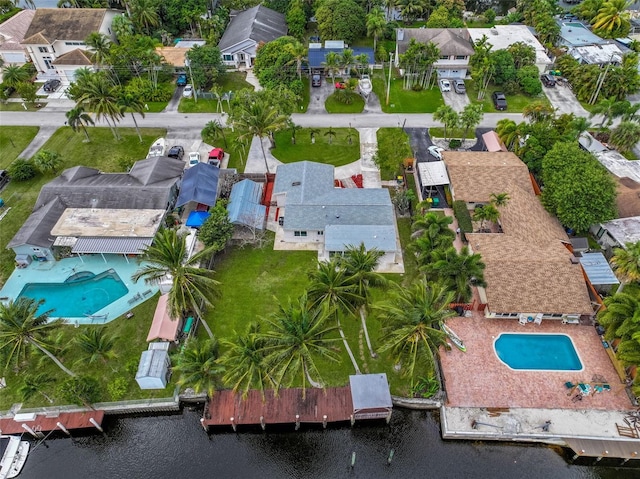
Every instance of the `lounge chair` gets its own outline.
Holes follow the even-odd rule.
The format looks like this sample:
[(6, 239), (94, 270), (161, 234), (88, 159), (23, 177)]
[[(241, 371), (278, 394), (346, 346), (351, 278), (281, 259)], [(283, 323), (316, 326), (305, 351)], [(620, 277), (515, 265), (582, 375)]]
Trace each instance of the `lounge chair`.
[(565, 387), (568, 389), (573, 389), (577, 386), (575, 384), (569, 381), (565, 382)]
[(519, 324), (524, 325), (528, 324), (527, 323), (527, 318), (525, 316), (521, 315), (519, 318)]
[(590, 384), (583, 383), (579, 383), (578, 386), (578, 388), (580, 392), (583, 396), (585, 396), (589, 395), (591, 391), (591, 387)]

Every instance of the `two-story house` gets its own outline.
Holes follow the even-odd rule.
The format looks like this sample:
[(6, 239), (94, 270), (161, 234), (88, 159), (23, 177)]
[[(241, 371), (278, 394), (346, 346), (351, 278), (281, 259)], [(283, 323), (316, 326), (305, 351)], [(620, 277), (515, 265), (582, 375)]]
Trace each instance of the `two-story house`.
[(111, 27), (113, 18), (120, 13), (116, 11), (105, 9), (82, 9), (78, 8), (62, 9), (43, 8), (37, 9), (22, 43), (26, 48), (39, 73), (38, 79), (43, 80), (56, 78), (67, 84), (74, 81), (76, 69), (91, 66), (91, 54), (85, 42), (88, 35), (93, 32), (99, 32), (106, 35), (115, 40)]
[(412, 38), (421, 43), (433, 42), (439, 49), (440, 57), (434, 65), (440, 78), (462, 79), (466, 77), (469, 66), (469, 61), (474, 52), (473, 44), (467, 30), (463, 28), (397, 28), (396, 33), (396, 45), (395, 62), (396, 66), (400, 66), (400, 56), (406, 52)]

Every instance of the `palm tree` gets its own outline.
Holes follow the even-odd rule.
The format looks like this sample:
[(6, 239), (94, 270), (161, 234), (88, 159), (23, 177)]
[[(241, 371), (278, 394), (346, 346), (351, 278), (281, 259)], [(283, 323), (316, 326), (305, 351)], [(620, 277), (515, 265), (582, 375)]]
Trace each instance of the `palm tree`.
[(37, 301), (27, 297), (21, 297), (16, 300), (5, 303), (0, 302), (0, 350), (6, 354), (7, 360), (7, 366), (13, 361), (17, 367), (21, 367), (28, 357), (31, 348), (35, 348), (44, 354), (66, 373), (73, 377), (77, 375), (67, 368), (47, 349), (51, 347), (48, 335), (63, 324), (63, 319), (50, 320), (51, 310), (38, 314), (38, 309), (44, 302), (43, 300)]
[(144, 26), (144, 30), (148, 35), (150, 32), (150, 27), (156, 27), (160, 25), (160, 18), (158, 12), (158, 7), (153, 0), (131, 0), (130, 3), (131, 15), (134, 22), (140, 27)]
[(182, 387), (190, 387), (197, 393), (205, 393), (211, 398), (220, 382), (220, 378), (223, 372), (223, 368), (217, 363), (218, 347), (218, 342), (213, 336), (211, 338), (204, 340), (189, 339), (182, 353), (178, 358), (177, 363), (173, 367), (173, 372), (178, 375), (177, 384)]
[(74, 338), (74, 343), (78, 346), (81, 351), (82, 358), (76, 363), (93, 363), (100, 360), (103, 364), (107, 364), (109, 360), (115, 359), (118, 355), (114, 350), (116, 342), (116, 338), (112, 336), (107, 335), (105, 328), (98, 328), (92, 327)]
[(438, 353), (439, 346), (447, 346), (446, 336), (439, 327), (448, 318), (457, 315), (449, 307), (454, 297), (454, 293), (439, 285), (431, 285), (422, 279), (412, 284), (410, 288), (395, 287), (390, 299), (375, 306), (383, 323), (381, 352), (389, 351), (394, 361), (403, 366), (403, 375), (410, 378), (412, 388), (417, 369), (424, 366), (434, 373), (436, 367), (435, 357)]
[[(168, 300), (170, 317), (178, 318), (188, 311), (193, 311), (200, 319), (203, 315), (202, 305), (211, 308), (213, 299), (217, 296), (217, 287), (220, 283), (213, 278), (216, 272), (199, 266), (201, 262), (207, 260), (213, 252), (215, 246), (209, 247), (187, 259), (187, 250), (185, 236), (172, 229), (164, 229), (157, 234), (152, 245), (143, 254), (140, 259), (145, 264), (131, 276), (134, 283), (143, 278), (146, 283), (156, 284), (168, 277), (172, 282), (172, 286)], [(210, 337), (214, 337), (206, 322), (201, 320)]]
[(285, 49), (293, 58), (290, 63), (296, 62), (296, 68), (300, 81), (302, 78), (302, 64), (306, 59), (308, 51), (304, 44), (298, 41), (293, 42), (286, 45)]
[[(636, 330), (638, 330), (638, 323), (640, 320), (640, 300), (636, 295), (621, 291), (604, 299), (605, 308), (601, 309), (598, 314), (598, 321), (605, 329), (605, 338), (609, 340), (628, 337)], [(630, 328), (631, 323), (634, 327)]]
[(629, 21), (629, 14), (627, 10), (634, 2), (633, 0), (607, 0), (602, 5), (597, 15), (593, 18), (592, 23), (593, 29), (603, 32), (612, 33), (625, 28), (625, 25), (628, 29)]
[(613, 269), (624, 282), (640, 282), (640, 241), (635, 243), (627, 243), (624, 248), (615, 248), (613, 252), (613, 256), (610, 261)]
[(19, 84), (29, 80), (30, 76), (27, 70), (17, 65), (13, 64), (9, 64), (2, 67), (2, 74), (3, 84), (10, 87), (17, 88)]
[(387, 279), (382, 275), (374, 271), (378, 265), (380, 259), (385, 253), (374, 248), (367, 250), (363, 242), (358, 246), (348, 246), (343, 256), (339, 261), (339, 266), (344, 269), (348, 277), (348, 282), (354, 286), (353, 290), (357, 297), (357, 304), (361, 320), (361, 325), (371, 357), (376, 359), (377, 355), (372, 347), (366, 322), (367, 316), (367, 311), (370, 305), (370, 289), (373, 287), (385, 287), (388, 283)]
[(291, 141), (294, 146), (296, 143), (296, 134), (301, 128), (302, 130), (302, 126), (295, 124), (292, 120), (288, 120), (287, 125), (291, 132)]
[(483, 106), (480, 104), (475, 104), (471, 103), (466, 105), (460, 115), (460, 126), (464, 129), (463, 136), (463, 140), (465, 140), (467, 136), (469, 129), (475, 129), (476, 126), (479, 125), (482, 120), (484, 114), (483, 111)]
[(360, 374), (360, 369), (349, 345), (341, 325), (340, 318), (342, 314), (354, 314), (355, 306), (360, 299), (354, 291), (354, 286), (343, 268), (340, 268), (336, 260), (318, 262), (318, 267), (309, 273), (310, 284), (307, 290), (307, 295), (311, 308), (318, 308), (324, 305), (335, 320), (346, 351), (352, 362), (356, 374)]
[(433, 241), (437, 240), (443, 244), (454, 239), (455, 235), (454, 231), (448, 226), (453, 223), (453, 219), (451, 216), (441, 215), (431, 212), (427, 212), (427, 213), (415, 219), (412, 225), (414, 232), (411, 236), (414, 238), (427, 235)]
[(239, 110), (232, 120), (234, 127), (243, 132), (240, 136), (245, 138), (249, 137), (257, 136), (259, 140), (265, 164), (266, 172), (270, 173), (268, 162), (262, 141), (264, 137), (269, 137), (272, 143), (272, 148), (275, 147), (272, 137), (273, 133), (285, 127), (287, 123), (288, 117), (280, 113), (277, 108), (269, 104), (262, 98), (251, 103), (247, 103), (240, 105)]
[(609, 143), (621, 151), (630, 151), (640, 140), (640, 124), (634, 121), (623, 121), (613, 129), (609, 138)]
[(602, 114), (602, 121), (599, 129), (602, 130), (609, 126), (613, 123), (613, 119), (624, 114), (624, 103), (617, 100), (615, 96), (608, 98), (602, 99), (591, 108), (590, 118), (592, 118), (598, 114)]
[(99, 32), (91, 32), (85, 40), (85, 43), (89, 48), (92, 53), (92, 61), (99, 66), (104, 65), (107, 61), (109, 57), (111, 44), (109, 37)]
[(456, 302), (467, 302), (471, 300), (472, 296), (471, 286), (486, 286), (484, 279), (484, 272), (485, 266), (479, 254), (470, 254), (468, 247), (465, 245), (459, 253), (452, 247), (445, 250), (435, 250), (432, 254), (432, 262), (422, 266), (420, 269), (430, 278), (441, 283), (456, 293)]
[(448, 138), (447, 133), (448, 128), (455, 128), (459, 122), (459, 118), (458, 114), (450, 105), (444, 105), (439, 107), (433, 115), (433, 120), (443, 123), (444, 129), (444, 134), (445, 140)]
[(19, 387), (18, 391), (23, 401), (27, 401), (37, 393), (41, 394), (49, 403), (54, 403), (53, 399), (43, 391), (46, 386), (54, 382), (54, 378), (46, 373), (39, 373), (35, 374), (29, 374), (23, 377), (23, 384)]
[(61, 155), (57, 152), (49, 150), (42, 150), (36, 154), (33, 159), (34, 164), (39, 171), (44, 174), (51, 173), (56, 174), (59, 168), (62, 163), (62, 159)]
[(284, 382), (289, 388), (295, 382), (297, 378), (301, 381), (304, 399), (307, 381), (310, 385), (317, 388), (322, 387), (322, 379), (314, 358), (321, 358), (336, 362), (340, 359), (337, 354), (328, 347), (331, 342), (339, 338), (325, 338), (328, 334), (335, 330), (336, 326), (326, 326), (329, 310), (325, 307), (312, 308), (305, 292), (297, 301), (290, 302), (286, 305), (279, 304), (279, 311), (266, 320), (272, 329), (263, 335), (266, 342), (265, 349), (265, 357), (275, 381), (278, 390)]
[(535, 101), (526, 105), (523, 110), (523, 117), (528, 120), (532, 122), (541, 122), (548, 121), (552, 120), (554, 116), (555, 110), (550, 104), (544, 101)]
[(328, 131), (324, 133), (324, 136), (328, 136), (329, 141), (329, 145), (333, 144), (332, 143), (332, 139), (336, 136), (336, 132), (333, 131), (331, 126), (330, 126)]
[(91, 142), (86, 128), (87, 125), (95, 125), (94, 121), (89, 114), (85, 113), (84, 108), (80, 105), (78, 105), (74, 108), (73, 108), (66, 113), (67, 122), (74, 132), (78, 132), (81, 127), (86, 137), (86, 142)]
[(259, 323), (250, 323), (244, 335), (236, 335), (233, 340), (222, 339), (222, 343), (227, 349), (226, 353), (221, 357), (219, 361), (226, 371), (223, 379), (224, 383), (232, 386), (235, 393), (242, 389), (243, 398), (246, 398), (250, 389), (259, 389), (263, 398), (265, 388), (269, 386), (274, 387), (274, 382), (269, 373), (265, 361), (264, 347), (266, 343), (260, 333)]
[(574, 118), (570, 123), (570, 134), (571, 138), (576, 140), (580, 138), (583, 133), (588, 131), (591, 126), (591, 122), (585, 117), (580, 116)]
[(311, 142), (313, 144), (315, 144), (315, 136), (320, 133), (320, 129), (316, 128), (311, 128), (309, 129)]
[(340, 71), (340, 55), (333, 51), (329, 51), (325, 56), (325, 60), (322, 64), (325, 73), (331, 76), (333, 84), (335, 85), (335, 74)]
[(140, 130), (135, 117), (134, 113), (139, 113), (144, 119), (145, 115), (144, 112), (145, 106), (145, 102), (141, 100), (139, 96), (127, 92), (123, 90), (117, 98), (117, 105), (121, 108), (122, 116), (128, 110), (130, 113), (133, 120), (140, 143), (142, 143), (142, 138)]
[(377, 50), (377, 41), (380, 35), (384, 34), (386, 30), (386, 22), (384, 14), (382, 10), (378, 8), (374, 8), (366, 17), (367, 36), (373, 36), (374, 40), (374, 54)]
[(481, 221), (480, 227), (480, 231), (484, 231), (484, 225), (485, 221), (488, 221), (494, 223), (499, 219), (500, 214), (497, 208), (493, 204), (489, 204), (475, 209), (473, 216), (473, 221)]
[(224, 132), (224, 128), (219, 120), (215, 119), (207, 123), (202, 131), (202, 135), (205, 137), (210, 137), (213, 141), (220, 137), (222, 137), (226, 150), (228, 147), (225, 133)]
[(625, 112), (622, 116), (623, 120), (628, 121), (636, 121), (640, 119), (640, 114), (638, 113), (640, 109), (640, 103), (636, 103), (628, 106)]
[(386, 10), (386, 19), (387, 21), (391, 21), (392, 17), (391, 13), (393, 9), (397, 6), (399, 2), (396, 0), (383, 0), (383, 4)]
[(339, 63), (341, 67), (344, 71), (347, 78), (351, 77), (350, 76), (350, 67), (354, 64), (355, 60), (354, 54), (353, 50), (349, 49), (344, 49), (339, 59)]
[(491, 193), (490, 196), (490, 204), (497, 208), (499, 208), (503, 207), (507, 205), (509, 200), (510, 200), (508, 193), (504, 192), (500, 193)]
[[(99, 72), (87, 78), (83, 86), (83, 90), (77, 99), (77, 105), (86, 104), (94, 112), (97, 119), (104, 118), (116, 139), (120, 138), (117, 129), (117, 122), (122, 116), (121, 110), (117, 103), (118, 101), (117, 90), (103, 72)], [(109, 121), (109, 117), (113, 122), (113, 127)]]
[(527, 124), (523, 122), (519, 124), (512, 120), (506, 118), (498, 121), (497, 123), (496, 132), (502, 141), (510, 151), (512, 151), (517, 154), (520, 147), (520, 142), (525, 136)]

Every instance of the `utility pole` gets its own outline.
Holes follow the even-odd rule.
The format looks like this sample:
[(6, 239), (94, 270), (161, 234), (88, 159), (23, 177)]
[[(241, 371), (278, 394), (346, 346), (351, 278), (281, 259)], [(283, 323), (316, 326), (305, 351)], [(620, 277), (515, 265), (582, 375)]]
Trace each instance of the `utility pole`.
[(197, 103), (197, 90), (194, 77), (193, 77), (190, 60), (187, 57), (185, 60), (185, 64), (189, 69), (189, 71), (192, 83), (194, 99), (195, 103)]
[(386, 95), (386, 105), (389, 105), (390, 87), (391, 78), (393, 63), (393, 53), (390, 52), (390, 57), (389, 72), (387, 88)]
[(600, 74), (596, 83), (596, 89), (591, 98), (590, 99), (589, 104), (596, 104), (601, 89), (604, 82), (610, 66), (614, 58), (615, 54), (612, 54), (606, 67), (604, 72)]

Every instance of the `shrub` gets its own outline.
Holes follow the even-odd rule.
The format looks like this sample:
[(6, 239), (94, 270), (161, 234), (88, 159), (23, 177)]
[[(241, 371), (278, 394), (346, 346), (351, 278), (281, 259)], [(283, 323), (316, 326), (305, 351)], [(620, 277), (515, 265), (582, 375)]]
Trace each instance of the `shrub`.
[(107, 390), (110, 397), (112, 401), (117, 401), (123, 398), (127, 391), (128, 387), (128, 382), (127, 378), (119, 376), (121, 377), (117, 377), (107, 385)]
[(58, 393), (66, 401), (80, 405), (87, 406), (99, 400), (101, 396), (101, 392), (100, 383), (94, 377), (84, 376), (70, 377), (60, 384), (58, 388)]
[(456, 149), (461, 147), (462, 143), (462, 141), (458, 139), (451, 139), (449, 142), (449, 149)]
[(139, 98), (145, 102), (155, 102), (170, 101), (173, 92), (166, 89), (155, 87), (153, 83), (146, 78), (138, 77), (134, 77), (125, 88), (125, 93)]
[(496, 12), (492, 8), (488, 8), (483, 14), (484, 17), (487, 23), (491, 23), (490, 24), (494, 22), (496, 17)]
[(9, 174), (12, 179), (19, 182), (23, 181), (27, 181), (35, 177), (36, 173), (36, 170), (32, 162), (23, 158), (19, 158), (12, 162), (8, 169)]
[(419, 83), (414, 83), (411, 88), (414, 91), (418, 92), (423, 90), (423, 88), (421, 84)]
[(473, 230), (473, 228), (471, 216), (467, 208), (466, 202), (459, 200), (453, 202), (454, 215), (458, 221), (458, 225), (462, 233), (471, 233)]
[(294, 94), (300, 97), (302, 97), (305, 87), (304, 88), (304, 84), (301, 79), (297, 79), (295, 80), (294, 80), (290, 83), (289, 88)]
[(518, 82), (514, 80), (512, 81), (508, 81), (503, 84), (502, 88), (504, 93), (508, 95), (515, 94), (519, 92), (520, 86)]

